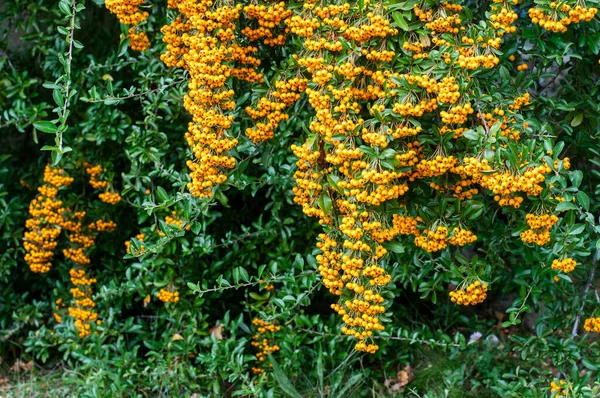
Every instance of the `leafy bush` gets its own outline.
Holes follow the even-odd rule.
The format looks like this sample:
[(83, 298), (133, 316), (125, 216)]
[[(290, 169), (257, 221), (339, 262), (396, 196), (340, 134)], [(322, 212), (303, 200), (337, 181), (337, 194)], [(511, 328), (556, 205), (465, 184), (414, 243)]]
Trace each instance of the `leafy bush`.
[(467, 1), (251, 2), (180, 0), (161, 2), (127, 1), (7, 1), (1, 11), (2, 44), (0, 98), (3, 154), (0, 166), (0, 350), (7, 392), (23, 396), (42, 389), (57, 396), (457, 396), (598, 396), (599, 347), (593, 332), (600, 332), (596, 266), (600, 249), (598, 208), (600, 106), (598, 1)]

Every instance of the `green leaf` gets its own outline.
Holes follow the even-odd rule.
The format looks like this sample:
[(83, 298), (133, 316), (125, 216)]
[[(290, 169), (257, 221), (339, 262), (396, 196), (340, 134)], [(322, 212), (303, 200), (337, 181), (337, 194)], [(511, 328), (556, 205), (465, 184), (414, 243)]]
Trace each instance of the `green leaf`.
[(188, 282), (187, 285), (190, 290), (195, 293), (200, 291), (199, 287), (195, 284), (191, 282)]
[(404, 246), (398, 242), (387, 242), (382, 244), (383, 247), (389, 251), (391, 251), (395, 253), (404, 253), (405, 251)]
[(468, 130), (464, 132), (463, 131), (463, 136), (467, 139), (472, 141), (476, 141), (479, 139), (479, 135), (480, 136), (478, 132), (474, 130)]
[(582, 359), (582, 364), (588, 369), (594, 371), (600, 370), (600, 366), (596, 365), (598, 364), (593, 363), (586, 359)]
[(579, 204), (587, 211), (589, 211), (590, 201), (589, 197), (588, 196), (585, 192), (581, 191), (579, 191), (576, 196), (576, 199)]
[(556, 211), (572, 210), (576, 210), (577, 208), (578, 207), (574, 204), (570, 202), (565, 201), (558, 204), (556, 208)]
[(572, 126), (570, 127), (575, 127), (579, 126), (582, 122), (584, 118), (583, 114), (581, 113), (579, 113), (572, 119), (570, 125)]
[(156, 189), (156, 195), (160, 202), (164, 202), (168, 200), (169, 198), (168, 194), (167, 193), (164, 188), (163, 188), (159, 186)]
[(283, 390), (286, 395), (295, 398), (302, 398), (302, 397), (287, 377), (280, 367), (277, 361), (269, 354), (270, 361), (272, 365), (273, 369), (273, 374), (278, 385)]
[(329, 215), (330, 212), (332, 207), (332, 201), (327, 192), (323, 192), (320, 198), (318, 203), (319, 205), (326, 215)]
[(55, 134), (58, 130), (58, 128), (54, 123), (47, 121), (39, 121), (41, 122), (37, 122), (33, 123), (34, 127), (39, 130), (43, 132), (51, 134)]
[(404, 19), (403, 15), (399, 12), (393, 12), (392, 16), (397, 26), (401, 29), (405, 31), (409, 31), (410, 30), (408, 26), (408, 25)]

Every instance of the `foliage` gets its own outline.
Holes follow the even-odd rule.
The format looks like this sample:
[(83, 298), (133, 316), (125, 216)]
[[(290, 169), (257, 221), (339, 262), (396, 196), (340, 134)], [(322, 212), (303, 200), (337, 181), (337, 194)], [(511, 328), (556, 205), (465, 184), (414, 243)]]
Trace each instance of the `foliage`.
[[(600, 129), (600, 30), (595, 1), (554, 3), (545, 0), (493, 2), (388, 1), (252, 3), (216, 2), (207, 9), (188, 7), (205, 1), (131, 2), (131, 10), (118, 8), (122, 1), (7, 1), (0, 10), (2, 42), (0, 207), (0, 366), (9, 373), (7, 393), (26, 395), (30, 384), (57, 396), (407, 396), (598, 396), (599, 347), (592, 327), (599, 301), (596, 266), (599, 242), (600, 155), (597, 142)], [(21, 359), (37, 363), (23, 384), (22, 375), (8, 370)], [(370, 302), (365, 324), (345, 315), (360, 313), (352, 299)], [(48, 212), (30, 210), (33, 202), (57, 204), (57, 224)], [(48, 238), (34, 248), (23, 243), (32, 231)], [(50, 252), (50, 269), (25, 254)], [(63, 373), (62, 381), (53, 383), (52, 370)], [(206, 22), (223, 12), (214, 29)], [(341, 23), (353, 28), (342, 34)]]

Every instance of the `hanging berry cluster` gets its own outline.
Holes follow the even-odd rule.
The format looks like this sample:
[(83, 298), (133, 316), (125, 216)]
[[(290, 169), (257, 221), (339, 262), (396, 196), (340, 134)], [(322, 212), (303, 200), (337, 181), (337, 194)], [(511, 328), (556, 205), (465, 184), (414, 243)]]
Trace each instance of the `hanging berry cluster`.
[(130, 41), (129, 45), (132, 50), (140, 51), (144, 51), (150, 47), (150, 43), (146, 33), (140, 30), (138, 25), (145, 21), (149, 15), (149, 12), (140, 10), (140, 6), (144, 4), (146, 0), (106, 0), (105, 3), (106, 8), (112, 13), (116, 15), (121, 24), (128, 25), (130, 26), (127, 37)]
[(119, 193), (110, 191), (109, 180), (103, 180), (98, 178), (105, 170), (102, 166), (98, 165), (92, 165), (86, 162), (84, 165), (86, 172), (90, 177), (89, 180), (89, 184), (96, 190), (103, 190), (98, 196), (100, 200), (111, 205), (115, 205), (121, 201), (121, 197)]
[(177, 303), (179, 300), (179, 292), (162, 289), (161, 288), (158, 294), (157, 292), (157, 298), (163, 302), (168, 303)]
[[(30, 208), (31, 219), (27, 220), (26, 226), (29, 230), (24, 235), (25, 258), (33, 272), (45, 273), (50, 270), (60, 234), (64, 230), (68, 236), (68, 247), (62, 250), (64, 258), (72, 262), (73, 266), (69, 272), (72, 285), (71, 293), (73, 297), (73, 304), (68, 307), (68, 314), (75, 319), (74, 323), (80, 337), (87, 337), (91, 332), (91, 322), (99, 323), (98, 316), (94, 309), (95, 303), (92, 299), (93, 292), (90, 285), (97, 281), (92, 278), (88, 278), (86, 274), (86, 268), (91, 262), (87, 252), (95, 245), (96, 236), (100, 232), (112, 232), (116, 227), (116, 223), (112, 221), (99, 219), (88, 224), (83, 223), (86, 216), (86, 211), (73, 211), (56, 198), (60, 188), (66, 187), (73, 183), (74, 179), (70, 177), (61, 169), (56, 169), (46, 166), (44, 172), (44, 184), (38, 188), (39, 194), (31, 201)], [(96, 188), (100, 189), (106, 186), (107, 182), (98, 180), (94, 177), (101, 172), (101, 168), (85, 166), (92, 177), (90, 183)], [(62, 323), (63, 317), (59, 311), (66, 305), (60, 297), (56, 302), (54, 317), (57, 323)]]
[[(256, 357), (260, 363), (262, 365), (270, 354), (274, 353), (280, 349), (274, 340), (276, 332), (280, 331), (280, 326), (274, 324), (257, 318), (253, 318), (252, 323), (256, 328), (256, 333), (253, 335), (251, 344), (256, 350)], [(257, 375), (264, 373), (265, 369), (261, 366), (252, 367), (252, 372)]]
[(29, 264), (31, 271), (37, 273), (47, 273), (51, 268), (58, 237), (65, 226), (65, 219), (64, 215), (66, 211), (61, 200), (57, 199), (59, 188), (70, 186), (74, 179), (66, 175), (62, 169), (56, 169), (46, 166), (44, 172), (44, 184), (38, 188), (38, 195), (30, 202), (29, 213), (31, 218), (26, 221), (26, 227), (28, 231), (24, 234), (25, 261)]
[(561, 1), (557, 2), (553, 1), (546, 6), (532, 7), (527, 11), (532, 22), (549, 31), (563, 33), (567, 31), (569, 25), (584, 22), (588, 22), (592, 20), (598, 12), (598, 8), (588, 8), (584, 5), (581, 5), (579, 1)]
[(217, 5), (207, 0), (183, 0), (170, 2), (169, 6), (178, 10), (181, 15), (170, 24), (161, 29), (164, 35), (163, 40), (167, 45), (166, 52), (160, 57), (167, 66), (182, 68), (189, 72), (188, 91), (184, 98), (184, 105), (193, 118), (185, 136), (195, 158), (187, 162), (190, 172), (191, 182), (187, 185), (192, 195), (199, 197), (212, 197), (212, 188), (228, 179), (224, 172), (235, 167), (235, 159), (229, 153), (239, 141), (228, 133), (234, 118), (233, 112), (235, 107), (234, 92), (231, 88), (231, 81), (233, 77), (248, 82), (263, 82), (262, 75), (254, 70), (261, 62), (251, 54), (258, 50), (251, 46), (242, 46), (236, 36), (237, 24), (243, 7), (232, 0), (221, 2)]

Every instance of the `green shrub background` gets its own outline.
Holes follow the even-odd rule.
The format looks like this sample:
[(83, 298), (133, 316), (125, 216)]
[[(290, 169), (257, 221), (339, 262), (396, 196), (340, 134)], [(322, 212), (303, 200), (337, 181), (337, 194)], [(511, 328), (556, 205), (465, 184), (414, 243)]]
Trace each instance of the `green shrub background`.
[[(277, 138), (256, 147), (243, 135), (248, 119), (232, 127), (240, 141), (235, 172), (210, 201), (195, 199), (186, 192), (188, 151), (183, 135), (189, 118), (182, 105), (186, 77), (182, 71), (167, 69), (159, 59), (163, 46), (159, 30), (169, 15), (161, 1), (155, 3), (147, 27), (153, 47), (142, 54), (130, 51), (121, 37), (127, 33), (98, 1), (85, 1), (86, 9), (77, 13), (76, 39), (84, 45), (73, 56), (71, 78), (76, 93), (71, 102), (65, 143), (74, 150), (64, 154), (60, 164), (76, 181), (68, 190), (68, 201), (93, 214), (109, 214), (118, 226), (115, 232), (100, 235), (92, 255), (91, 272), (97, 280), (94, 297), (103, 323), (89, 338), (79, 339), (71, 321), (56, 326), (52, 318), (54, 301), (69, 294), (68, 263), (58, 254), (50, 274), (32, 274), (24, 261), (22, 240), (29, 202), (34, 198), (50, 153), (39, 148), (53, 144), (53, 137), (34, 130), (32, 123), (53, 118), (54, 99), (45, 82), (54, 82), (65, 72), (57, 57), (67, 51), (67, 42), (56, 26), (67, 26), (68, 18), (54, 0), (7, 1), (0, 8), (0, 132), (0, 372), (8, 376), (9, 388), (0, 393), (25, 397), (31, 389), (40, 389), (50, 396), (106, 397), (111, 396), (288, 396), (394, 396), (389, 383), (408, 364), (416, 376), (399, 396), (444, 397), (547, 397), (553, 377), (568, 380), (573, 396), (599, 396), (600, 349), (593, 335), (571, 336), (575, 317), (588, 318), (599, 305), (596, 281), (584, 297), (598, 244), (600, 97), (600, 31), (598, 21), (570, 28), (568, 33), (556, 36), (520, 20), (520, 34), (511, 36), (502, 47), (505, 55), (517, 53), (530, 64), (530, 70), (510, 80), (508, 90), (531, 92), (534, 101), (527, 114), (542, 122), (537, 128), (558, 137), (554, 151), (572, 159), (570, 179), (561, 182), (574, 196), (581, 190), (589, 199), (589, 209), (580, 203), (565, 215), (554, 249), (529, 248), (520, 243), (515, 212), (482, 202), (478, 213), (479, 239), (471, 251), (430, 256), (400, 245), (392, 252), (393, 303), (387, 314), (387, 333), (379, 337), (380, 352), (373, 356), (355, 353), (352, 341), (339, 333), (339, 323), (328, 306), (333, 298), (320, 286), (315, 267), (314, 240), (321, 229), (293, 203), (295, 159), (289, 145), (301, 142), (310, 112), (303, 101), (295, 105), (291, 119), (280, 126)], [(494, 278), (487, 301), (475, 308), (459, 308), (448, 300), (449, 283), (457, 281), (441, 270), (472, 264)], [(256, 363), (250, 343), (253, 317), (258, 316), (281, 324), (273, 371), (259, 384), (249, 369)], [(114, 208), (95, 199), (80, 164), (85, 161), (106, 167), (124, 200)], [(549, 263), (563, 244), (580, 263), (571, 276), (554, 283)], [(172, 230), (161, 239), (156, 232), (161, 220), (174, 210), (191, 226), (191, 231)], [(126, 256), (124, 242), (142, 231), (148, 236), (145, 256)], [(163, 304), (155, 294), (169, 283), (181, 293), (177, 304)], [(8, 372), (14, 362), (33, 360), (36, 366), (25, 375)], [(284, 62), (285, 55), (278, 50), (260, 48), (273, 63)], [(268, 293), (258, 280), (272, 281), (276, 289)], [(470, 343), (469, 336), (478, 331), (483, 337)], [(247, 103), (261, 94), (248, 91)], [(265, 66), (265, 73), (273, 79), (274, 71)]]

